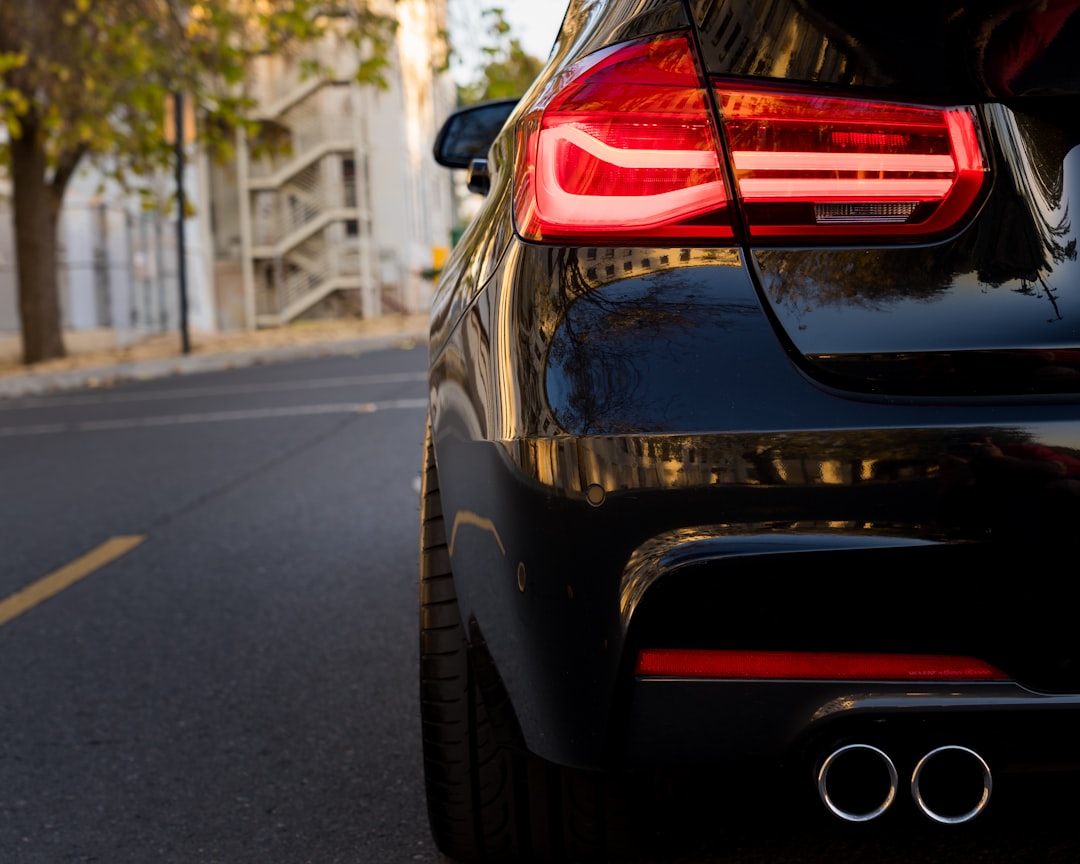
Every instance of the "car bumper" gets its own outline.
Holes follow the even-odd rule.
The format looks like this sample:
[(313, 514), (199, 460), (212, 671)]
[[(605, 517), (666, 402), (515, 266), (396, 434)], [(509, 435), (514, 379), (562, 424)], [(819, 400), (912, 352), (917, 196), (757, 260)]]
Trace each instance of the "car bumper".
[[(965, 732), (954, 716), (1007, 733), (1015, 718), (1072, 716), (1080, 688), (1080, 652), (1063, 586), (1071, 571), (1050, 549), (1075, 549), (1080, 500), (1074, 481), (1047, 470), (1042, 456), (1016, 457), (1030, 443), (1041, 453), (1080, 452), (1080, 422), (1072, 399), (934, 400), (835, 392), (808, 377), (777, 339), (737, 250), (548, 250), (512, 242), (492, 280), (436, 341), (432, 374), (435, 441), (458, 594), (473, 639), (494, 661), (527, 748), (556, 762), (584, 767), (744, 758), (799, 761), (866, 726), (920, 716), (947, 736)], [(998, 665), (1017, 683), (901, 686), (888, 683), (641, 680), (632, 673), (638, 647), (671, 647), (671, 642), (693, 647), (767, 650), (940, 652), (974, 656)]]

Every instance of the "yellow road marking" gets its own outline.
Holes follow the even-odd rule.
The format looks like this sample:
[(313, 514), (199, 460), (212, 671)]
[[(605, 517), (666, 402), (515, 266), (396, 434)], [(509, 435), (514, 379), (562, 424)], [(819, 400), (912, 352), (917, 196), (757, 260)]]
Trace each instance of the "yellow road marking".
[(131, 535), (111, 538), (86, 554), (49, 574), (21, 590), (0, 601), (0, 626), (49, 598), (59, 593), (81, 579), (123, 555), (146, 540), (146, 535)]

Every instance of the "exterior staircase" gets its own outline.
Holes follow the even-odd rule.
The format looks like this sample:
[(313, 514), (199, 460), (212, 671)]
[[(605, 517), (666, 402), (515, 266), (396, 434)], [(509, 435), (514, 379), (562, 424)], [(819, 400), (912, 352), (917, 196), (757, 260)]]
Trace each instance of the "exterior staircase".
[[(298, 318), (336, 291), (356, 291), (361, 298), (373, 282), (369, 220), (361, 190), (365, 155), (356, 110), (355, 87), (343, 79), (306, 77), (299, 73), (308, 58), (301, 55), (271, 58), (275, 66), (261, 79), (268, 82), (262, 94), (262, 134), (248, 142), (250, 155), (246, 180), (251, 228), (249, 252), (254, 276), (256, 325), (277, 326)], [(326, 63), (327, 47), (317, 49), (320, 62)], [(377, 310), (365, 310), (365, 314), (378, 314)]]

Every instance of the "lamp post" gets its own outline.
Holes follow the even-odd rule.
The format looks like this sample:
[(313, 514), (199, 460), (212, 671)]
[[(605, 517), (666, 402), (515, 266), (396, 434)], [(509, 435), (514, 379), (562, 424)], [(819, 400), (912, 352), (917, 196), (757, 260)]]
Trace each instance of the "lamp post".
[[(175, 157), (175, 174), (177, 205), (177, 270), (182, 353), (188, 355), (191, 349), (189, 336), (185, 233), (185, 219), (186, 203), (183, 178), (185, 169), (184, 149), (188, 131), (185, 127), (185, 108), (183, 91), (179, 87), (171, 93), (172, 109), (172, 129), (169, 128), (170, 111), (165, 112), (165, 128), (166, 142), (171, 131)], [(189, 10), (187, 3), (175, 3), (169, 0), (169, 5), (178, 29), (178, 43), (182, 46), (185, 41)], [(195, 132), (193, 121), (191, 132)]]
[(188, 319), (188, 305), (186, 271), (185, 226), (185, 213), (186, 207), (183, 176), (185, 164), (184, 153), (185, 130), (184, 115), (184, 98), (182, 92), (178, 91), (173, 94), (174, 124), (174, 143), (176, 164), (177, 224), (177, 264), (181, 341), (183, 354), (189, 354), (191, 349), (190, 343)]

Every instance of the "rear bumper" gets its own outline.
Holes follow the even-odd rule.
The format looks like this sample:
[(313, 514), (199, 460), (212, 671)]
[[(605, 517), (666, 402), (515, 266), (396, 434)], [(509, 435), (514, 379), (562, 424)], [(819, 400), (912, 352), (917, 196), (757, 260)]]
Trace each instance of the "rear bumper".
[[(1080, 686), (1080, 644), (1068, 595), (1080, 533), (1080, 481), (1060, 475), (1053, 454), (1080, 454), (1080, 412), (1074, 399), (935, 400), (836, 392), (809, 378), (778, 339), (737, 250), (549, 250), (512, 241), (496, 272), (436, 350), (431, 375), (434, 440), (459, 601), (475, 642), (491, 655), (527, 748), (554, 762), (592, 768), (646, 761), (758, 758), (784, 762), (822, 730), (840, 730), (839, 718), (922, 716), (1073, 715)], [(1004, 701), (927, 703), (915, 692), (882, 685), (635, 681), (635, 651), (642, 645), (769, 650), (928, 652), (980, 657), (1015, 678)], [(816, 720), (820, 711), (845, 700), (857, 707)]]
[(1035, 694), (1015, 684), (934, 684), (918, 687), (876, 682), (748, 682), (659, 679), (637, 679), (632, 686), (619, 762), (627, 766), (754, 762), (809, 772), (816, 769), (824, 755), (844, 743), (858, 741), (878, 746), (892, 755), (900, 772), (910, 774), (918, 758), (931, 749), (946, 744), (962, 744), (982, 753), (996, 771), (1080, 769), (1080, 742), (1075, 734), (1080, 696)]
[[(1080, 644), (1067, 594), (1075, 538), (1062, 532), (1033, 546), (1031, 532), (1076, 519), (1076, 507), (1055, 510), (1045, 501), (964, 485), (960, 500), (938, 469), (951, 437), (946, 430), (906, 430), (873, 445), (896, 449), (935, 435), (943, 448), (923, 463), (905, 462), (904, 477), (873, 482), (841, 471), (824, 484), (820, 464), (808, 482), (717, 479), (715, 468), (695, 479), (696, 465), (662, 458), (672, 439), (637, 438), (467, 443), (450, 436), (441, 442), (447, 471), (458, 475), (445, 502), (460, 604), (477, 640), (482, 639), (501, 678), (528, 748), (553, 761), (583, 767), (756, 759), (770, 762), (811, 761), (810, 752), (887, 721), (892, 728), (915, 719), (928, 730), (919, 743), (967, 737), (985, 750), (993, 739), (1009, 740), (1017, 717), (1033, 740), (1046, 740), (1046, 718), (1080, 720)], [(871, 682), (708, 681), (634, 678), (633, 664), (639, 647), (961, 655), (989, 662), (1020, 683), (894, 684)], [(610, 449), (661, 454), (652, 470), (639, 459), (623, 466), (602, 457)], [(679, 447), (707, 452), (724, 437), (679, 439)], [(1067, 722), (1055, 753), (1074, 747)], [(741, 466), (730, 464), (734, 476), (752, 468), (754, 448)], [(856, 462), (878, 458), (866, 447), (851, 457)], [(788, 434), (787, 445), (799, 448), (800, 435)]]

